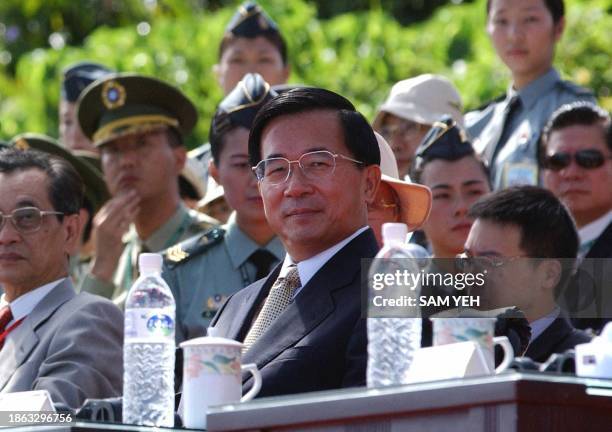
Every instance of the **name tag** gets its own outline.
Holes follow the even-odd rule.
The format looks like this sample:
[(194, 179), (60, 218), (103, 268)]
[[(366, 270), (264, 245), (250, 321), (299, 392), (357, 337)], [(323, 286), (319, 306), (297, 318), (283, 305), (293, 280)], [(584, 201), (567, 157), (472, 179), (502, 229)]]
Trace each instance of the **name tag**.
[(501, 187), (508, 187), (520, 185), (538, 185), (538, 170), (536, 165), (528, 162), (523, 162), (521, 163), (507, 163), (504, 167), (503, 183)]

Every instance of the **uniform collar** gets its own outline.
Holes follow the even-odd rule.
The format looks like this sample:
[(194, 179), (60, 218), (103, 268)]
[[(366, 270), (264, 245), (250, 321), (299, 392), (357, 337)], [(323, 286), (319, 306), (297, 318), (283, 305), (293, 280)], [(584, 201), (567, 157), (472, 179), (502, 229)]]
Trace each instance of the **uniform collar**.
[(139, 238), (134, 224), (130, 225), (130, 229), (123, 239), (125, 243), (130, 242), (135, 240), (145, 246), (150, 251), (160, 251), (169, 247), (167, 244), (168, 242), (181, 226), (189, 214), (187, 209), (181, 202), (174, 214), (147, 239), (143, 240)]
[(511, 85), (507, 93), (508, 97), (517, 93), (521, 101), (522, 105), (526, 110), (530, 110), (542, 96), (549, 92), (560, 80), (560, 75), (554, 68), (548, 69), (550, 70), (517, 92)]
[(260, 246), (241, 230), (236, 221), (236, 215), (233, 211), (223, 228), (226, 232), (225, 237), (225, 244), (233, 267), (237, 269), (241, 266), (248, 260), (252, 253), (259, 249), (264, 249), (270, 252), (281, 262), (285, 254), (282, 244), (276, 235), (266, 245)]

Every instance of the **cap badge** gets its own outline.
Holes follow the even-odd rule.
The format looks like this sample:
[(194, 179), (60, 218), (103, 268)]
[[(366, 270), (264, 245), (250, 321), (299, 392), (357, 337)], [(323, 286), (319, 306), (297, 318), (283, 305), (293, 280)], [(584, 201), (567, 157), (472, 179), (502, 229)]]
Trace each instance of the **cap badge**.
[(26, 139), (22, 138), (20, 138), (14, 143), (14, 147), (19, 150), (24, 151), (29, 149), (30, 147)]
[(120, 84), (116, 81), (112, 80), (104, 83), (102, 90), (102, 100), (107, 109), (114, 109), (122, 106), (125, 104), (126, 94), (125, 88)]

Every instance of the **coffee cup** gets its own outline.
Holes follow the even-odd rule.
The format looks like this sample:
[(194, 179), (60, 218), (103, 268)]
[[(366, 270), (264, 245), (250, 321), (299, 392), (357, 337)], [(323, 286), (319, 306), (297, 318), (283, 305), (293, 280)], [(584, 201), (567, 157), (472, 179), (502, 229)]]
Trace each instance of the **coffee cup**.
[[(476, 342), (484, 354), (488, 368), (490, 374), (498, 374), (507, 369), (514, 358), (514, 351), (507, 337), (505, 336), (494, 337), (494, 329), (496, 318), (430, 318), (433, 323), (433, 345), (441, 345), (471, 341)], [(500, 365), (496, 368), (494, 366), (494, 345), (500, 345), (504, 353), (504, 358)]]
[[(249, 364), (241, 365), (241, 359), (243, 344), (234, 340), (218, 337), (207, 336), (189, 340), (179, 344), (184, 352), (183, 387), (183, 393), (181, 401), (181, 415), (185, 428), (205, 429), (207, 411), (210, 406), (249, 401), (254, 398), (261, 388), (261, 375), (255, 364)], [(242, 371), (248, 371), (253, 375), (254, 381), (252, 388), (242, 396)]]

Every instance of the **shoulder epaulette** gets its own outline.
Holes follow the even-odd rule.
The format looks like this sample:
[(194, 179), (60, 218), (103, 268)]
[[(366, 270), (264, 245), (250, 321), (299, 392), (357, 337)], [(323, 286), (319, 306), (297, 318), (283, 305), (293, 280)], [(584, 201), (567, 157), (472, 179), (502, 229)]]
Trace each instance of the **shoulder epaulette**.
[(489, 106), (493, 104), (501, 102), (505, 99), (507, 95), (505, 93), (493, 99), (486, 102), (480, 106), (470, 111), (481, 111), (485, 109)]
[(578, 96), (589, 96), (594, 97), (595, 95), (593, 91), (587, 88), (581, 86), (571, 81), (562, 80), (559, 81), (559, 85), (573, 93)]
[(164, 262), (167, 267), (172, 268), (176, 267), (178, 265), (186, 262), (193, 257), (203, 253), (223, 239), (226, 231), (219, 227), (215, 227), (208, 230), (203, 233), (190, 238), (171, 247), (164, 252), (163, 251)]
[(192, 223), (198, 226), (202, 229), (207, 230), (220, 225), (222, 223), (215, 219), (210, 216), (192, 209), (189, 209), (188, 212), (192, 219)]

